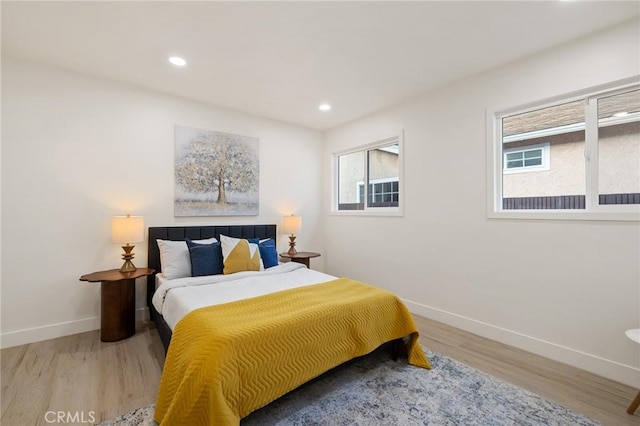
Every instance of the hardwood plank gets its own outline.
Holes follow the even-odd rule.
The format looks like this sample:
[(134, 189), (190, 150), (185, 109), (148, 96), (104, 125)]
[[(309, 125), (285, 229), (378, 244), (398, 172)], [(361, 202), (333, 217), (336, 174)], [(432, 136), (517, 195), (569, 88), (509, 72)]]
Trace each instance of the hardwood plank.
[[(100, 382), (99, 399), (101, 403), (99, 407), (99, 412), (97, 416), (100, 421), (114, 418), (127, 411), (120, 412), (119, 402), (120, 388), (121, 386), (120, 375), (116, 368), (117, 364), (117, 345), (129, 343), (128, 339), (121, 342), (113, 343), (104, 346), (100, 352), (99, 369)], [(138, 337), (138, 335), (134, 335), (131, 339)]]
[(3, 405), (3, 411), (0, 420), (1, 425), (37, 425), (43, 423), (43, 416), (46, 411), (51, 393), (51, 384), (56, 373), (55, 369), (56, 357), (56, 344), (54, 340), (41, 342), (37, 345), (28, 345), (25, 354), (17, 368), (12, 380), (8, 384), (6, 391), (2, 393)]
[[(56, 373), (52, 379), (50, 397), (48, 401), (48, 409), (54, 411), (61, 411), (67, 413), (77, 413), (82, 418), (91, 419), (91, 412), (97, 412), (99, 403), (97, 395), (99, 387), (99, 375), (95, 374), (98, 362), (98, 352), (95, 345), (85, 345), (88, 340), (85, 335), (80, 335), (78, 340), (69, 339), (67, 349), (57, 354), (55, 366)], [(76, 392), (78, 387), (82, 388), (83, 392)], [(42, 422), (37, 424), (46, 424), (46, 421)]]
[(92, 415), (96, 422), (111, 419), (125, 412), (155, 402), (164, 356), (162, 345), (155, 329), (150, 324), (141, 323), (137, 334), (123, 341), (111, 343), (101, 342), (99, 330), (12, 348), (3, 349), (0, 353), (2, 361), (2, 414), (0, 421), (1, 425), (47, 425), (44, 416), (47, 411), (78, 413), (88, 420)]
[(632, 416), (626, 413), (626, 409), (637, 391), (625, 385), (567, 365), (497, 342), (487, 339), (423, 317), (414, 316), (421, 334), (421, 342), (428, 348), (451, 357), (470, 366), (560, 404), (606, 425), (640, 425), (640, 417), (639, 412)]
[[(0, 381), (1, 385), (0, 389), (1, 395), (5, 395), (9, 388), (9, 384), (13, 382), (17, 369), (22, 362), (27, 352), (27, 346), (25, 345), (9, 348), (0, 351), (0, 365), (2, 366), (1, 370)], [(6, 410), (6, 406), (9, 399), (0, 398), (0, 409), (3, 414)]]

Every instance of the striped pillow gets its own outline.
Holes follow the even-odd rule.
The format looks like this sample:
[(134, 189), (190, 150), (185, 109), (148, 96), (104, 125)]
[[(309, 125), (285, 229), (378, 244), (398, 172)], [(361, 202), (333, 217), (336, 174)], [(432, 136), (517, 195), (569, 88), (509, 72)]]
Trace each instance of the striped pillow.
[(223, 274), (230, 274), (245, 271), (259, 271), (261, 264), (260, 252), (257, 244), (250, 243), (245, 239), (241, 239), (220, 235), (220, 240), (222, 248), (223, 260), (224, 265), (223, 270)]

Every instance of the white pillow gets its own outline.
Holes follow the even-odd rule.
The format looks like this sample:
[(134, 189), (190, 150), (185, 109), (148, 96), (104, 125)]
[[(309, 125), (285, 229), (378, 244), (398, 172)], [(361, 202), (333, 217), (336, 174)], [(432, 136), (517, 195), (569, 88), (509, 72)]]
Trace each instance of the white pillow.
[[(191, 262), (188, 247), (185, 241), (175, 241), (156, 239), (160, 253), (161, 268), (162, 276), (167, 279), (174, 279), (187, 277), (191, 277)], [(193, 240), (198, 243), (207, 244), (217, 242), (217, 238), (211, 238), (200, 240)]]

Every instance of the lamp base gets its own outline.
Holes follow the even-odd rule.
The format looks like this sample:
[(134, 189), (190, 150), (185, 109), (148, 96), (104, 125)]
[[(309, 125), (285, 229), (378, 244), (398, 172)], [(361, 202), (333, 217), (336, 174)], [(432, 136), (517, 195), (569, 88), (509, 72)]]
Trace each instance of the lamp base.
[(119, 271), (123, 273), (132, 272), (138, 270), (135, 266), (132, 261), (135, 255), (131, 252), (135, 246), (128, 244), (122, 247), (125, 253), (121, 256), (125, 261)]
[(289, 238), (289, 249), (287, 253), (290, 255), (294, 255), (297, 254), (297, 251), (295, 247), (295, 242), (296, 236), (294, 235), (290, 235)]

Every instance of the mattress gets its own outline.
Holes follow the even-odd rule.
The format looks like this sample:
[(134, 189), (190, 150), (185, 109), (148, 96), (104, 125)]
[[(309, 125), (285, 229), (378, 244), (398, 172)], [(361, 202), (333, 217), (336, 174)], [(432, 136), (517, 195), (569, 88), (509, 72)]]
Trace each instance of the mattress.
[(156, 284), (157, 288), (152, 300), (154, 306), (158, 312), (162, 314), (166, 323), (173, 330), (179, 321), (190, 312), (199, 308), (232, 302), (264, 295), (280, 291), (322, 283), (336, 279), (336, 277), (306, 268), (303, 264), (292, 262), (287, 262), (263, 271), (249, 271), (226, 275), (218, 275), (198, 277), (190, 277), (171, 280), (164, 279), (161, 274), (156, 274)]

